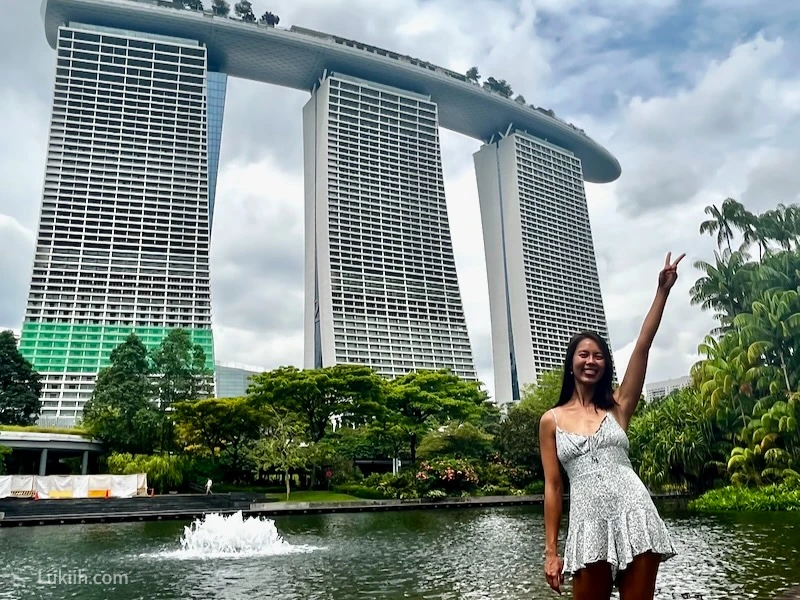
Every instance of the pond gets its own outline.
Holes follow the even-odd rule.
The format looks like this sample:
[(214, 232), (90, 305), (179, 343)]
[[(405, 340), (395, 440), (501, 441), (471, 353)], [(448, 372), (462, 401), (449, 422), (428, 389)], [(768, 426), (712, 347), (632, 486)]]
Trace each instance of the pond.
[[(0, 528), (0, 555), (3, 565), (0, 598), (163, 599), (204, 599), (269, 598), (274, 600), (431, 599), (493, 600), (555, 598), (542, 578), (543, 514), (541, 507), (507, 508), (319, 515), (244, 522), (239, 517), (202, 524), (184, 537), (186, 522), (158, 522), (10, 528)], [(800, 583), (800, 513), (743, 513), (708, 516), (661, 508), (680, 555), (661, 565), (657, 599), (694, 598), (772, 598), (780, 591)]]

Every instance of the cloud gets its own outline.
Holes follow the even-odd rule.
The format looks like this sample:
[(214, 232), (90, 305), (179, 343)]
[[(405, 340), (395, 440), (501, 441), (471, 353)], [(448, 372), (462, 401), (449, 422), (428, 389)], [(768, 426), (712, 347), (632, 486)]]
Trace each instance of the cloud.
[[(612, 343), (620, 377), (655, 290), (655, 278), (667, 251), (688, 252), (651, 354), (648, 381), (684, 375), (694, 360), (698, 343), (713, 325), (711, 317), (689, 303), (688, 290), (698, 273), (690, 266), (695, 259), (709, 259), (714, 242), (697, 234), (704, 206), (732, 195), (756, 211), (798, 198), (797, 139), (800, 134), (800, 83), (794, 58), (799, 55), (791, 18), (794, 0), (768, 1), (736, 0), (735, 11), (721, 0), (705, 0), (695, 6), (673, 0), (628, 0), (602, 3), (573, 0), (273, 0), (254, 2), (257, 15), (268, 8), (281, 16), (281, 26), (295, 24), (360, 40), (422, 58), (462, 72), (476, 64), (482, 75), (505, 79), (531, 103), (548, 107), (580, 126), (619, 157), (624, 172), (618, 183), (586, 186), (594, 241)], [(303, 236), (302, 107), (309, 94), (245, 81), (229, 80), (212, 246), (212, 300), (217, 359), (271, 367), (287, 364), (303, 365)], [(4, 83), (0, 96), (0, 250), (0, 327), (19, 328), (23, 317), (41, 194), (55, 56), (45, 42), (37, 2), (22, 2), (0, 22), (0, 70)], [(482, 235), (472, 157), (480, 143), (449, 132), (441, 132), (446, 195), (462, 298), (479, 377), (492, 389), (491, 337)]]
[(756, 152), (748, 175), (747, 187), (741, 193), (740, 200), (751, 211), (759, 213), (774, 208), (777, 203), (782, 203), (787, 205), (800, 202), (800, 151), (794, 148), (765, 147)]
[(13, 218), (6, 215), (0, 214), (0, 290), (0, 330), (11, 328), (17, 329), (23, 318), (32, 268), (34, 237), (32, 233)]
[(723, 61), (713, 60), (693, 74), (689, 84), (675, 93), (647, 98), (636, 96), (630, 99), (622, 111), (621, 124), (611, 144), (621, 149), (624, 174), (618, 185), (619, 209), (633, 218), (649, 210), (661, 210), (691, 202), (713, 179), (729, 160), (764, 136), (765, 126), (779, 133), (798, 117), (800, 105), (785, 101), (793, 96), (797, 82), (779, 80), (777, 73), (786, 57), (782, 39), (768, 40), (759, 35), (734, 47)]

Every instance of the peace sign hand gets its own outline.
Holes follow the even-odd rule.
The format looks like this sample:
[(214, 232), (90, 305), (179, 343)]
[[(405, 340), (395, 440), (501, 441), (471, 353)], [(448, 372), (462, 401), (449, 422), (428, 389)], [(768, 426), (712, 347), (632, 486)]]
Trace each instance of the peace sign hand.
[(677, 267), (681, 260), (686, 256), (685, 253), (681, 254), (674, 262), (671, 262), (671, 252), (669, 252), (666, 257), (664, 268), (660, 271), (658, 279), (658, 286), (660, 290), (667, 292), (671, 289), (677, 280), (678, 276), (677, 271)]

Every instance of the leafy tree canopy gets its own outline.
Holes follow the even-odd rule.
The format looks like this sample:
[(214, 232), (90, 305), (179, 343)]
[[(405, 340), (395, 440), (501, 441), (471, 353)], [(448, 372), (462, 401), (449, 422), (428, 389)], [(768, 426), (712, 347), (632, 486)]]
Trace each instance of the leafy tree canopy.
[(319, 369), (300, 370), (294, 367), (283, 367), (254, 376), (249, 391), (259, 406), (270, 406), (283, 411), (295, 413), (301, 417), (311, 440), (317, 442), (323, 438), (331, 425), (331, 418), (335, 416), (345, 423), (363, 423), (372, 414), (380, 409), (381, 379), (370, 367), (343, 364)]
[(91, 435), (104, 441), (108, 449), (113, 452), (149, 454), (158, 444), (159, 435), (162, 429), (162, 416), (152, 402), (153, 387), (150, 378), (151, 369), (146, 348), (140, 339), (132, 333), (123, 343), (113, 350), (110, 356), (110, 365), (99, 372), (93, 394), (83, 409), (83, 425)]
[(34, 424), (41, 410), (41, 384), (39, 375), (18, 350), (15, 335), (10, 331), (2, 331), (0, 335), (0, 424), (17, 425), (25, 426)]

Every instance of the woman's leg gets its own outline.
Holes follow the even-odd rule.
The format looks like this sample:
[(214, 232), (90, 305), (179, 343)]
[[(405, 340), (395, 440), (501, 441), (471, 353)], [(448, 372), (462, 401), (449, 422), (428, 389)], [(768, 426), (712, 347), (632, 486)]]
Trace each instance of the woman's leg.
[(657, 574), (661, 559), (661, 555), (648, 551), (635, 557), (625, 570), (620, 574), (619, 583), (620, 600), (653, 600), (655, 592)]
[(590, 564), (574, 573), (572, 580), (572, 591), (574, 600), (609, 600), (612, 589), (612, 575), (610, 563), (603, 561)]

